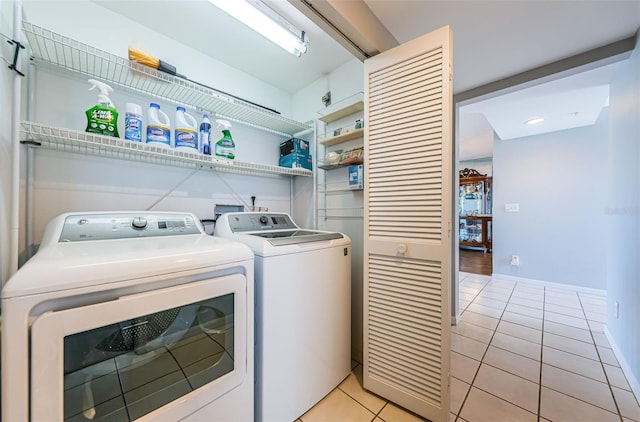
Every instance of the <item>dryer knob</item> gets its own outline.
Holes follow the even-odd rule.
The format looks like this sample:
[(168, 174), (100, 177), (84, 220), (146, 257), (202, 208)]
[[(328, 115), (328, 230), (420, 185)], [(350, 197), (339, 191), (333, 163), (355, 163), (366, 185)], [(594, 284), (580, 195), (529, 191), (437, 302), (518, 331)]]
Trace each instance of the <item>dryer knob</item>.
[(144, 229), (147, 225), (147, 220), (143, 217), (134, 217), (131, 224), (134, 229)]
[(262, 224), (267, 224), (269, 220), (268, 219), (266, 216), (261, 216), (259, 220)]

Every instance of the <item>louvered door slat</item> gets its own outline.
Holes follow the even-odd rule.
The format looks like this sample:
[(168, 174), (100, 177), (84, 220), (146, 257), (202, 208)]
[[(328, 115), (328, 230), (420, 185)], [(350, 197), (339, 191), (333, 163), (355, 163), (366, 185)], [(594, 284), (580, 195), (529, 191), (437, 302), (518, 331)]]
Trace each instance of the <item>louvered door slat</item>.
[(403, 406), (435, 422), (448, 420), (449, 410), (449, 264), (448, 259), (451, 242), (449, 234), (452, 198), (451, 181), (451, 31), (443, 28), (365, 61), (365, 116), (367, 123), (365, 130), (364, 309), (364, 384), (366, 388)]

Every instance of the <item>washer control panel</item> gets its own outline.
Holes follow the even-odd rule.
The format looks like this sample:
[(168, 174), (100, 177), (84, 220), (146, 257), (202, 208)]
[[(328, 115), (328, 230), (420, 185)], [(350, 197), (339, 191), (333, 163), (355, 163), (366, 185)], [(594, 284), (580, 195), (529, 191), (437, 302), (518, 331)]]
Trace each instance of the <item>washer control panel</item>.
[(191, 214), (169, 213), (118, 213), (108, 214), (84, 214), (70, 215), (65, 218), (58, 242), (68, 242), (131, 238), (201, 234), (202, 232), (199, 225)]
[(235, 233), (244, 232), (248, 232), (266, 230), (280, 230), (284, 229), (289, 230), (299, 229), (288, 214), (280, 213), (233, 213), (228, 215), (228, 221), (231, 231)]

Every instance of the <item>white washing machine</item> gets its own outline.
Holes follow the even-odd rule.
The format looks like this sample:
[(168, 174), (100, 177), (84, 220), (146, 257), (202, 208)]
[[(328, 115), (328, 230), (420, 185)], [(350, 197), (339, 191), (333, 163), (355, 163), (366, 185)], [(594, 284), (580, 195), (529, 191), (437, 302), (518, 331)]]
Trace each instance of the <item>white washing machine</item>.
[(64, 214), (51, 221), (45, 230), (39, 251), (7, 282), (2, 291), (2, 421), (250, 421), (254, 419), (253, 310), (253, 252), (240, 243), (206, 235), (199, 221), (189, 213), (111, 212)]
[(255, 254), (256, 330), (256, 420), (268, 422), (290, 422), (298, 418), (338, 385), (350, 372), (351, 241), (348, 237), (340, 233), (306, 230), (300, 229), (286, 213), (228, 213), (218, 217), (214, 234), (238, 241), (249, 246)]

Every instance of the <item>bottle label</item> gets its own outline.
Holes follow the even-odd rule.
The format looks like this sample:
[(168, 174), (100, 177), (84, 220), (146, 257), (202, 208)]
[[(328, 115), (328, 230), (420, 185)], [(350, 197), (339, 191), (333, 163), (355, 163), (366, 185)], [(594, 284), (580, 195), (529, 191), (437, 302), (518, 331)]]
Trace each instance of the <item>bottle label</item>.
[(141, 116), (137, 114), (129, 113), (125, 113), (125, 139), (136, 142), (142, 142), (142, 123)]
[(215, 155), (220, 157), (224, 157), (230, 159), (234, 159), (235, 157), (235, 147), (223, 146), (218, 143), (216, 146), (215, 151)]
[(156, 125), (147, 125), (147, 142), (153, 142), (165, 144), (169, 147), (171, 145), (170, 138), (170, 129), (164, 126)]
[(186, 128), (175, 128), (175, 148), (184, 147), (191, 148), (197, 151), (198, 149), (198, 139), (197, 134), (194, 130)]
[(117, 130), (117, 120), (118, 112), (114, 109), (109, 108), (97, 105), (86, 111), (87, 121), (87, 126), (86, 131), (89, 132), (116, 137), (120, 137)]
[(207, 155), (211, 155), (210, 140), (210, 132), (208, 131), (201, 131), (200, 134), (200, 141), (202, 145), (203, 149), (203, 154)]

